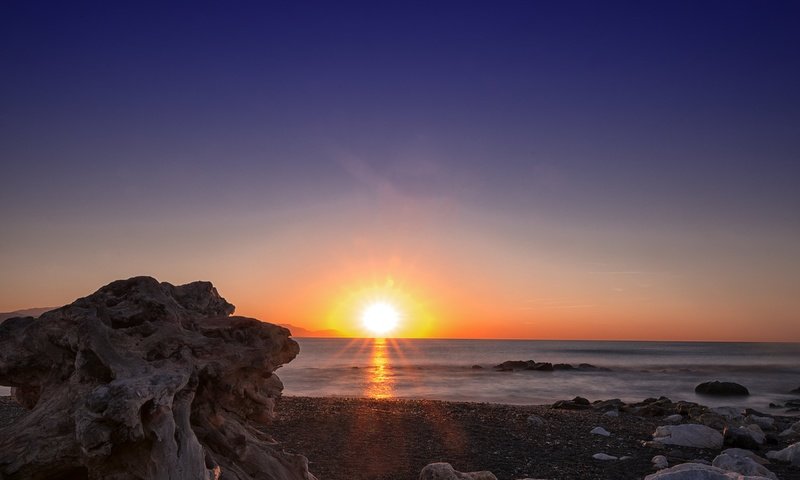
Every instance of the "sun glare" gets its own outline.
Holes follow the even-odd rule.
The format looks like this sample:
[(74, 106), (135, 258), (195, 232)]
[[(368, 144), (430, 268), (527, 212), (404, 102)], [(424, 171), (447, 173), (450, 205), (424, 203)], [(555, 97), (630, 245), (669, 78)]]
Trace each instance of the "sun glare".
[(376, 302), (371, 304), (363, 311), (361, 319), (365, 328), (374, 334), (382, 336), (396, 328), (400, 317), (399, 313), (395, 307), (385, 302)]

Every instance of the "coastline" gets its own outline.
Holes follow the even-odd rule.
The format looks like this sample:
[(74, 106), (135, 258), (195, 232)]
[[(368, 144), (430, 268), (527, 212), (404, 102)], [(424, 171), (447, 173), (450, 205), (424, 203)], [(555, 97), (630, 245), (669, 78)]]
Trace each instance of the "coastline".
[[(648, 416), (619, 411), (619, 417), (605, 415), (603, 409), (565, 410), (546, 405), (515, 405), (429, 400), (283, 396), (277, 400), (274, 419), (270, 425), (256, 427), (277, 440), (276, 448), (305, 455), (309, 460), (309, 469), (321, 480), (406, 480), (418, 478), (420, 470), (431, 462), (447, 462), (460, 471), (490, 470), (501, 480), (529, 478), (568, 479), (641, 479), (655, 471), (650, 460), (656, 455), (666, 455), (671, 465), (696, 460), (711, 462), (720, 450), (658, 445), (650, 441), (656, 427), (665, 424), (664, 415)], [(24, 415), (24, 410), (8, 397), (0, 397), (0, 429)], [(781, 479), (798, 478), (800, 471), (788, 465), (773, 462), (767, 467)], [(596, 460), (591, 457), (598, 452), (630, 459), (611, 461)], [(612, 433), (609, 437), (589, 433), (598, 425)], [(765, 444), (760, 455), (779, 446)], [(543, 423), (532, 422), (531, 416), (542, 418)]]

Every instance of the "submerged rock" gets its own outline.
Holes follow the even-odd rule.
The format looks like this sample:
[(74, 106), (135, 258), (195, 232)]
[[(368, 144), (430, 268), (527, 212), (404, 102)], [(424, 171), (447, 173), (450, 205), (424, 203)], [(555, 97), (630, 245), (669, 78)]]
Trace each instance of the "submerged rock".
[(420, 473), (419, 480), (497, 480), (495, 475), (488, 471), (470, 472), (467, 473), (456, 471), (449, 463), (439, 462), (429, 464), (424, 467)]
[(704, 425), (690, 424), (685, 424), (681, 425), (676, 425), (658, 426), (653, 436), (653, 441), (664, 444), (698, 448), (720, 449), (723, 444), (723, 436), (717, 431)]
[(0, 430), (0, 478), (115, 478), (160, 479), (164, 478), (310, 480), (307, 458), (283, 452), (270, 437), (252, 426), (269, 422), (283, 385), (273, 371), (294, 358), (300, 350), (287, 329), (250, 318), (231, 316), (235, 307), (222, 298), (210, 282), (196, 282), (176, 287), (145, 276), (113, 282), (92, 294), (37, 318), (13, 318), (0, 325), (0, 384), (15, 385), (15, 396), (32, 411), (20, 420)]
[(750, 394), (747, 388), (737, 383), (731, 382), (725, 382), (713, 381), (711, 382), (705, 382), (700, 384), (695, 387), (695, 392), (700, 394), (722, 396), (745, 396)]

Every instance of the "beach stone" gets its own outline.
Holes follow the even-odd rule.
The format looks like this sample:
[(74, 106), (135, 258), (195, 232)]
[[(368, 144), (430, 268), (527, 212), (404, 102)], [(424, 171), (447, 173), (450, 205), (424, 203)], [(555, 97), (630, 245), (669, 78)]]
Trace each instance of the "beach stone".
[(609, 410), (604, 413), (604, 416), (613, 417), (619, 417), (619, 411), (617, 410)]
[(695, 387), (695, 392), (699, 394), (721, 396), (745, 396), (750, 394), (747, 388), (737, 383), (729, 382), (711, 381), (713, 382), (706, 382), (699, 384)]
[(758, 476), (749, 476), (743, 477), (740, 473), (732, 472), (709, 465), (698, 463), (684, 463), (670, 468), (664, 469), (652, 474), (645, 476), (643, 480), (773, 480), (768, 477)]
[(655, 455), (651, 460), (652, 465), (653, 463), (653, 468), (659, 470), (667, 468), (669, 464), (667, 457), (663, 455)]
[(695, 418), (696, 421), (702, 424), (717, 430), (721, 430), (728, 426), (729, 420), (722, 416), (713, 412), (706, 412)]
[(735, 447), (752, 450), (757, 450), (763, 442), (763, 432), (760, 438), (757, 433), (745, 427), (736, 427), (734, 428), (726, 427), (723, 433), (724, 445), (732, 447)]
[(763, 465), (765, 464), (769, 464), (769, 461), (759, 456), (753, 452), (749, 450), (736, 448), (729, 448), (722, 451), (721, 454), (725, 454), (734, 457), (745, 457), (749, 458), (758, 463)]
[(546, 421), (541, 417), (537, 415), (531, 415), (527, 417), (527, 423), (532, 426), (537, 427), (541, 427), (545, 425)]
[(590, 409), (591, 405), (588, 399), (578, 396), (570, 400), (560, 400), (554, 403), (551, 408), (557, 409), (576, 410), (583, 410)]
[(678, 423), (682, 421), (684, 417), (680, 414), (674, 414), (668, 416), (664, 418), (664, 421), (672, 423)]
[(300, 349), (288, 329), (250, 318), (231, 316), (235, 307), (222, 298), (210, 282), (195, 282), (177, 287), (146, 276), (112, 282), (90, 295), (37, 317), (14, 318), (0, 324), (0, 384), (17, 386), (31, 410), (18, 421), (0, 429), (0, 478), (22, 478), (195, 479), (246, 480), (263, 477), (259, 472), (270, 472), (269, 478), (276, 480), (312, 480), (306, 457), (283, 452), (265, 431), (255, 429), (268, 423), (283, 386), (273, 370), (295, 358)]
[(618, 460), (618, 457), (610, 455), (603, 453), (597, 453), (592, 456), (593, 459), (603, 461), (607, 461)]
[(589, 433), (608, 437), (612, 434), (602, 427), (597, 426), (589, 432)]
[(489, 471), (467, 472), (467, 473), (456, 471), (451, 464), (443, 462), (427, 464), (420, 472), (419, 480), (497, 480), (497, 477)]
[(748, 415), (745, 420), (753, 424), (758, 425), (762, 429), (770, 429), (774, 428), (775, 420), (774, 418), (766, 416), (752, 415)]
[(714, 458), (712, 464), (714, 467), (748, 476), (760, 476), (768, 478), (772, 480), (778, 480), (778, 477), (761, 464), (748, 457), (739, 457), (726, 454), (721, 454)]
[(739, 420), (743, 418), (742, 411), (740, 408), (728, 406), (722, 406), (720, 407), (715, 407), (708, 409), (713, 413), (721, 416), (729, 420)]
[(777, 460), (783, 462), (790, 463), (794, 466), (800, 466), (800, 441), (778, 451), (771, 451), (766, 453), (767, 459)]
[(596, 410), (603, 411), (614, 410), (618, 410), (625, 407), (626, 405), (622, 400), (618, 399), (611, 399), (607, 400), (600, 400), (593, 402), (592, 407)]
[(657, 427), (652, 439), (657, 442), (669, 445), (674, 445), (698, 448), (703, 448), (720, 449), (723, 444), (723, 436), (717, 431), (704, 425), (690, 424), (684, 424), (680, 425), (670, 425)]

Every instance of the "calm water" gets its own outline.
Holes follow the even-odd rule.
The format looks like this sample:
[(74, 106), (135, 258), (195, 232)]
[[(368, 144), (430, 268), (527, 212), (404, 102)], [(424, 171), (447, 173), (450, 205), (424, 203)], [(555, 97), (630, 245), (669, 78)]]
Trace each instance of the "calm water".
[[(665, 395), (674, 400), (688, 400), (710, 405), (732, 405), (766, 409), (769, 403), (800, 397), (786, 393), (800, 385), (800, 344), (734, 343), (469, 340), (408, 339), (404, 340), (300, 339), (301, 353), (296, 359), (278, 371), (288, 395), (419, 398), (517, 404), (542, 404), (579, 395), (591, 400), (617, 398), (627, 401), (639, 401), (648, 397)], [(530, 360), (541, 362), (580, 364), (589, 363), (612, 371), (500, 372), (492, 370), (492, 366), (507, 360)], [(711, 380), (732, 381), (746, 385), (752, 394), (748, 398), (717, 399), (695, 395), (694, 388), (698, 383)], [(484, 369), (473, 369), (471, 365), (482, 365)]]
[[(800, 386), (800, 344), (643, 342), (473, 340), (449, 340), (415, 339), (378, 341), (369, 339), (300, 339), (301, 353), (296, 359), (278, 371), (287, 395), (415, 398), (517, 404), (542, 404), (579, 395), (593, 400), (615, 398), (632, 401), (665, 395), (674, 400), (689, 400), (708, 405), (732, 405), (766, 409), (771, 401), (777, 403), (800, 396), (786, 393)], [(492, 370), (492, 366), (507, 360), (530, 360), (542, 362), (579, 364), (589, 363), (612, 371), (500, 372)], [(724, 399), (697, 396), (693, 389), (698, 383), (711, 380), (734, 381), (749, 387), (751, 397)], [(7, 387), (0, 387), (0, 395), (8, 395)], [(482, 365), (484, 369), (471, 369), (472, 365)]]

